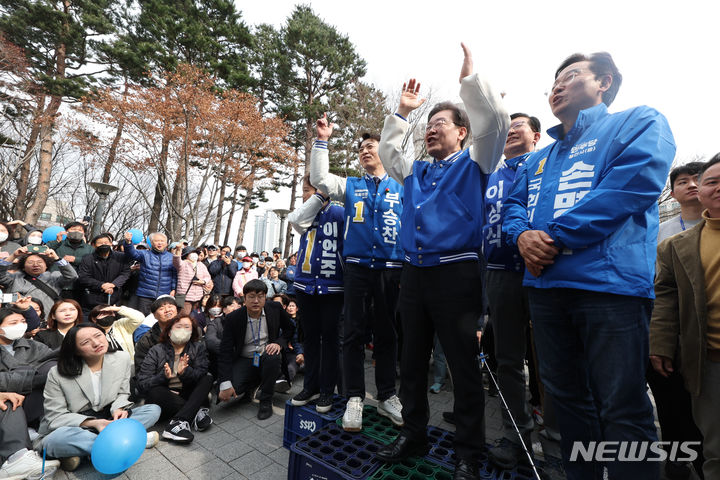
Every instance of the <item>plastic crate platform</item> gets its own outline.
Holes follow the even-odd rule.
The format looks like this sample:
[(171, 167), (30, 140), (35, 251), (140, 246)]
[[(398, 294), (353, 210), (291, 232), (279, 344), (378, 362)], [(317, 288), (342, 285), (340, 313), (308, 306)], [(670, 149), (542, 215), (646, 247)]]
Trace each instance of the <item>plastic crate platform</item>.
[[(430, 444), (430, 450), (425, 458), (430, 461), (438, 464), (454, 472), (456, 458), (453, 446), (454, 440), (454, 433), (434, 426), (428, 426), (427, 432), (428, 440)], [(500, 472), (489, 463), (487, 455), (483, 452), (477, 460), (479, 465), (479, 477), (484, 480), (496, 479)]]
[(374, 473), (369, 480), (452, 480), (453, 474), (451, 471), (436, 464), (420, 458), (411, 458), (395, 464), (386, 464)]
[(307, 436), (327, 425), (334, 422), (343, 415), (346, 402), (344, 398), (336, 395), (333, 399), (333, 405), (330, 411), (325, 413), (317, 413), (314, 401), (303, 406), (296, 406), (292, 405), (291, 400), (287, 400), (285, 410), (283, 440), (283, 446), (289, 449), (291, 444), (295, 443), (299, 439)]
[[(378, 414), (375, 406), (365, 405), (363, 409), (363, 417), (361, 433), (379, 441), (381, 443), (385, 445), (392, 443), (401, 430), (392, 421), (385, 417)], [(342, 416), (336, 420), (337, 425), (342, 428)]]
[(374, 456), (382, 446), (378, 441), (366, 436), (346, 432), (333, 423), (298, 441), (291, 445), (288, 469), (288, 480), (308, 480), (312, 479), (335, 480), (362, 480), (373, 474), (382, 465)]

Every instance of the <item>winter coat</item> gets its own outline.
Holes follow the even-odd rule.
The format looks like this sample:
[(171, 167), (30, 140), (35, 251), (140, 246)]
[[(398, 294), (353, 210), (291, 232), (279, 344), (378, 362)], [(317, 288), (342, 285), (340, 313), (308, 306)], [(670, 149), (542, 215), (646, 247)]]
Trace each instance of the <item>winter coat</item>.
[(218, 259), (210, 263), (208, 269), (213, 281), (213, 292), (222, 295), (233, 295), (232, 283), (238, 270), (238, 264), (232, 260), (228, 266), (220, 257)]
[[(124, 255), (118, 252), (111, 252), (107, 259), (94, 252), (83, 258), (78, 269), (78, 279), (77, 284), (82, 291), (81, 298), (81, 303), (84, 309), (89, 310), (100, 304), (116, 304), (120, 302), (122, 294), (122, 288), (129, 278), (130, 274), (129, 264), (125, 261)], [(108, 302), (108, 296), (100, 287), (105, 283), (112, 283), (116, 286)]]
[[(9, 272), (8, 268), (11, 264), (4, 262), (0, 262), (0, 285), (6, 286), (4, 293), (19, 293), (25, 296), (31, 296), (37, 298), (43, 303), (44, 311), (48, 313), (56, 301), (28, 280), (24, 271), (13, 272)], [(50, 287), (57, 293), (59, 299), (59, 293), (62, 289), (71, 288), (77, 278), (77, 274), (74, 268), (68, 263), (61, 261), (64, 265), (59, 265), (59, 271), (47, 271), (41, 274), (38, 278)]]
[(191, 283), (194, 278), (205, 281), (206, 285), (211, 285), (212, 281), (211, 277), (207, 269), (203, 263), (197, 262), (194, 266), (191, 262), (183, 260), (178, 256), (173, 256), (173, 264), (177, 272), (177, 282), (176, 295), (185, 295), (185, 301), (192, 302), (197, 301), (202, 299), (204, 295), (204, 287), (200, 285), (192, 285)]
[(177, 281), (177, 271), (173, 263), (173, 256), (169, 251), (157, 252), (150, 250), (136, 250), (131, 243), (125, 243), (125, 257), (130, 261), (138, 261), (141, 265), (138, 286), (136, 292), (137, 297), (142, 297), (155, 299), (161, 295), (166, 295), (175, 289)]
[(36, 389), (42, 388), (46, 380), (46, 376), (38, 374), (38, 370), (46, 363), (57, 359), (57, 351), (52, 350), (44, 344), (31, 340), (23, 338), (13, 341), (14, 355), (10, 354), (4, 347), (0, 347), (0, 391), (17, 393), (25, 395)]
[[(169, 381), (164, 372), (165, 362), (172, 368), (174, 364), (175, 354), (170, 340), (153, 346), (145, 357), (137, 375), (138, 387), (141, 392), (146, 393), (155, 386), (167, 386)], [(183, 385), (196, 383), (208, 373), (209, 363), (207, 350), (203, 342), (198, 341), (194, 342), (190, 341), (185, 346), (181, 355), (187, 354), (189, 358), (189, 364), (183, 373), (178, 376)]]
[[(77, 243), (71, 243), (67, 238), (60, 242), (54, 240), (46, 243), (47, 247), (53, 249), (55, 251), (59, 258), (63, 258), (68, 255), (75, 257), (74, 261), (70, 263), (77, 272), (81, 262), (84, 257), (94, 252), (94, 248), (84, 241)], [(54, 266), (52, 270), (57, 270), (58, 267)]]

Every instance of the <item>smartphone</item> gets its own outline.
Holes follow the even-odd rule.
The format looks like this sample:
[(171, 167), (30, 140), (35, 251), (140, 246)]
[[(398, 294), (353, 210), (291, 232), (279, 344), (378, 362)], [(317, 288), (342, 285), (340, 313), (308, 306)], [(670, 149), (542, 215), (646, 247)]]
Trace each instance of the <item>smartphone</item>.
[(48, 247), (44, 245), (27, 245), (27, 249), (29, 253), (36, 253), (38, 254), (43, 253), (47, 251)]
[(6, 303), (13, 303), (17, 302), (19, 298), (19, 294), (17, 293), (2, 293), (2, 299), (1, 303), (5, 304)]

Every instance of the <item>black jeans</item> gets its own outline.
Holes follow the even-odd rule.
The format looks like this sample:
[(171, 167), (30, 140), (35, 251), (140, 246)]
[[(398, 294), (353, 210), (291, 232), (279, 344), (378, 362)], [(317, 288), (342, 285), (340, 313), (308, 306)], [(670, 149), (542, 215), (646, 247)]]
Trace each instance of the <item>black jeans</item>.
[[(345, 397), (365, 397), (364, 362), (364, 347), (369, 326), (372, 332), (373, 351), (375, 362), (375, 381), (378, 391), (377, 400), (382, 401), (396, 394), (395, 384), (397, 351), (397, 336), (395, 328), (395, 319), (401, 270), (397, 269), (376, 270), (347, 263), (344, 275), (344, 332), (342, 361)], [(368, 308), (368, 299), (372, 299), (372, 313)]]
[(401, 382), (400, 393), (404, 423), (402, 432), (411, 439), (418, 441), (426, 441), (426, 429), (429, 418), (429, 407), (427, 397), (428, 363), (436, 333), (445, 354), (454, 385), (454, 410), (456, 421), (455, 450), (458, 458), (476, 461), (483, 449), (485, 440), (484, 423), (484, 393), (478, 359), (477, 322), (482, 306), (480, 270), (476, 261), (468, 261), (423, 268), (405, 264), (402, 271), (399, 305), (404, 334), (401, 364)]
[(253, 358), (238, 357), (234, 362), (232, 369), (232, 381), (233, 387), (237, 395), (241, 395), (244, 392), (252, 393), (252, 389), (259, 385), (260, 387), (259, 401), (271, 400), (274, 392), (275, 382), (280, 374), (282, 357), (280, 353), (272, 355), (263, 352), (260, 359), (260, 363), (259, 367), (253, 366)]
[(341, 294), (314, 295), (298, 292), (297, 297), (300, 319), (304, 333), (303, 346), (305, 361), (304, 388), (309, 391), (330, 394), (334, 392), (338, 374), (339, 354), (338, 325), (343, 303), (343, 298)]
[(209, 373), (193, 384), (189, 383), (183, 383), (183, 387), (179, 394), (172, 391), (166, 386), (156, 386), (150, 389), (146, 397), (147, 404), (157, 404), (161, 409), (161, 419), (165, 419), (170, 418), (180, 420), (184, 420), (192, 423), (199, 409), (204, 405), (208, 405), (208, 394), (212, 388), (213, 378)]

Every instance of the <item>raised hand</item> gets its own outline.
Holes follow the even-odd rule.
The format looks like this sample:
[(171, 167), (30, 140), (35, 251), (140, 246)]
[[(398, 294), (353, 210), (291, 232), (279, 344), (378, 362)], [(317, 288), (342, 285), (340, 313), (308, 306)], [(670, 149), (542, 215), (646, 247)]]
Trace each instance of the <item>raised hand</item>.
[(334, 125), (328, 122), (327, 113), (324, 113), (322, 117), (317, 120), (316, 124), (316, 128), (318, 139), (324, 141), (328, 140), (332, 134)]
[(408, 82), (404, 83), (402, 89), (399, 106), (397, 112), (404, 117), (407, 118), (410, 113), (411, 112), (422, 105), (427, 100), (420, 97), (419, 92), (421, 84), (412, 77)]
[(466, 77), (473, 73), (473, 61), (471, 52), (465, 44), (461, 42), (461, 46), (463, 50), (464, 56), (463, 63), (461, 69), (459, 80), (461, 82)]
[(163, 367), (165, 377), (169, 379), (173, 376), (173, 374), (171, 369), (168, 363), (166, 362)]

